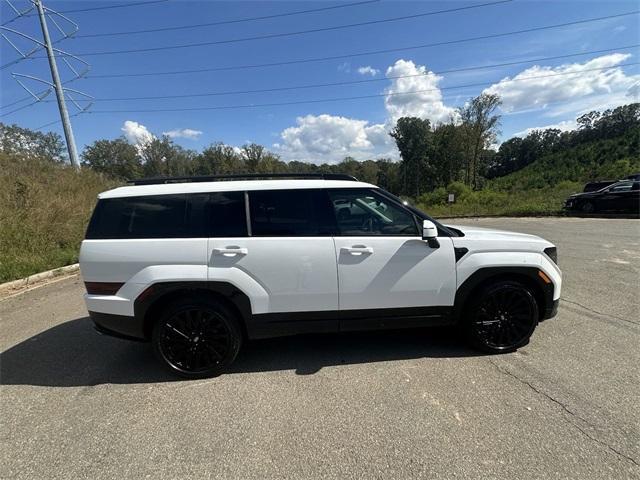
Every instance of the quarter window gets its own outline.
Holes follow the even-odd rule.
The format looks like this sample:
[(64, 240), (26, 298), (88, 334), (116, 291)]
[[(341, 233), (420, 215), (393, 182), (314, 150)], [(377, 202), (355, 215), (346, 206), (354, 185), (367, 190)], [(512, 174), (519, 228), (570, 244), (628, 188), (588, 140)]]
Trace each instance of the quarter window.
[(328, 194), (334, 210), (339, 233), (344, 236), (394, 235), (407, 236), (418, 236), (418, 229), (413, 215), (371, 190), (361, 190), (349, 189), (341, 190), (329, 189)]
[(86, 239), (180, 238), (194, 238), (206, 236), (206, 227), (204, 219), (204, 211), (209, 194), (195, 194), (187, 195), (167, 195), (113, 198), (100, 200), (97, 205), (87, 231)]

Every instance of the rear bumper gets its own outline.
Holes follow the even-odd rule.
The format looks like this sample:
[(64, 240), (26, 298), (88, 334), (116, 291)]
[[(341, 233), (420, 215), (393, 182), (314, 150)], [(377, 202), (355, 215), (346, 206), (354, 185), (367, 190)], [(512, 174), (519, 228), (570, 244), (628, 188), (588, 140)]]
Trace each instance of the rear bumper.
[(546, 307), (542, 317), (541, 320), (544, 320), (552, 318), (556, 316), (558, 310), (560, 299), (556, 299), (548, 306)]
[(146, 340), (142, 323), (132, 316), (117, 315), (91, 311), (88, 311), (89, 315), (94, 324), (95, 329), (99, 333), (125, 339), (132, 340), (142, 341)]

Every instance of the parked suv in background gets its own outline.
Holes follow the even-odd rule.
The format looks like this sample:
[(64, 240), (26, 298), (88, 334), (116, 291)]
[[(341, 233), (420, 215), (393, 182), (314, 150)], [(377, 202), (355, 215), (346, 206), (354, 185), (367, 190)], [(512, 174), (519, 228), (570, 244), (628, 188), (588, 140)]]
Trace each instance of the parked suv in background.
[(566, 210), (579, 211), (586, 213), (592, 213), (610, 211), (614, 211), (634, 213), (640, 211), (640, 181), (636, 180), (623, 180), (614, 183), (599, 190), (585, 193), (580, 193), (569, 196), (565, 202), (564, 207)]
[(98, 332), (152, 342), (157, 357), (170, 370), (187, 378), (216, 375), (233, 362), (244, 340), (302, 333), (386, 329), (435, 325), (459, 325), (474, 345), (487, 352), (510, 352), (526, 344), (540, 320), (555, 316), (561, 289), (561, 273), (556, 263), (556, 247), (536, 236), (477, 228), (444, 226), (380, 188), (344, 175), (273, 175), (257, 177), (208, 177), (144, 180), (100, 194), (80, 252), (80, 264), (87, 291), (85, 300)]

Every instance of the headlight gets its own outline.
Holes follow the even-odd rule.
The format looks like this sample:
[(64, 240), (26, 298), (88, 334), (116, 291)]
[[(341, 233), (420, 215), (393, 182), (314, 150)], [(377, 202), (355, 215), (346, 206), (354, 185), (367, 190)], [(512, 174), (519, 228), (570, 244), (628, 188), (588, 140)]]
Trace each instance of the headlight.
[(557, 265), (558, 265), (557, 254), (557, 248), (555, 247), (549, 247), (544, 249), (544, 253)]

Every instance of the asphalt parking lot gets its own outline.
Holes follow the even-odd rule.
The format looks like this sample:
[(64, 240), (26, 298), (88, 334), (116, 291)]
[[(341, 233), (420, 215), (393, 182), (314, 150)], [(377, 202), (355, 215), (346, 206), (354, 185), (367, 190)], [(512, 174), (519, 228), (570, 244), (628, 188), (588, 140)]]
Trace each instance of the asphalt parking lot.
[(85, 313), (80, 279), (76, 276), (0, 301), (0, 349), (2, 478), (471, 478), (640, 478), (640, 221), (617, 219), (464, 219), (449, 223), (485, 226), (538, 234), (557, 244), (564, 277), (563, 300), (557, 317), (540, 325), (529, 345), (513, 355), (483, 356), (465, 347), (448, 329), (288, 338), (255, 342), (243, 351), (231, 373), (210, 380), (176, 381), (157, 367), (149, 346), (96, 335)]

